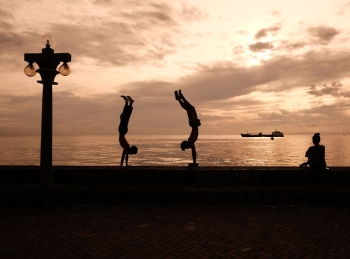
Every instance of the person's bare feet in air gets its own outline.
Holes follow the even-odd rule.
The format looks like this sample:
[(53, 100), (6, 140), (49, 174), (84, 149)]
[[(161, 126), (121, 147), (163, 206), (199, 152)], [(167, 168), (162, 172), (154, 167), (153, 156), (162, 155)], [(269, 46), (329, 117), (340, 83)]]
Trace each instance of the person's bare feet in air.
[(131, 97), (132, 96), (127, 96), (128, 100), (129, 98), (130, 106), (132, 105), (134, 101)]

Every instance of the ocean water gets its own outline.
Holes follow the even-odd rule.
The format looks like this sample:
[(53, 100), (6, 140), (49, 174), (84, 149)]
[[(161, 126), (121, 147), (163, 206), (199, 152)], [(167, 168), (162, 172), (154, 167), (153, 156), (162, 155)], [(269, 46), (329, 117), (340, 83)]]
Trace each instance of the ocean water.
[[(197, 162), (202, 166), (297, 166), (301, 163), (306, 161), (305, 152), (312, 144), (311, 135), (287, 135), (283, 138), (276, 138), (272, 140), (268, 138), (243, 138), (239, 135), (200, 135), (196, 143), (197, 155)], [(53, 136), (53, 165), (81, 165), (92, 166), (119, 165), (122, 150), (118, 142), (118, 136)], [(138, 146), (139, 150), (138, 154), (129, 156), (129, 164), (136, 166), (184, 166), (191, 162), (191, 150), (181, 151), (180, 142), (189, 136), (169, 135), (154, 136), (146, 135), (142, 136), (126, 135), (130, 144)], [(13, 137), (0, 137), (0, 165), (40, 165), (40, 137), (27, 136)], [(350, 136), (336, 135), (321, 135), (321, 144), (326, 145), (326, 161), (328, 166), (350, 166)]]

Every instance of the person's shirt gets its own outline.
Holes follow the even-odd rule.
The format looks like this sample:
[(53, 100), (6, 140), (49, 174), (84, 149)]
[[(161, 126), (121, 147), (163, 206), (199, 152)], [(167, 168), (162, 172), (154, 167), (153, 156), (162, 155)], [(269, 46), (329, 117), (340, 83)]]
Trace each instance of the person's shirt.
[(325, 146), (321, 145), (317, 145), (313, 146), (310, 146), (305, 155), (305, 157), (308, 157), (308, 162), (311, 169), (324, 169), (326, 168), (325, 153)]

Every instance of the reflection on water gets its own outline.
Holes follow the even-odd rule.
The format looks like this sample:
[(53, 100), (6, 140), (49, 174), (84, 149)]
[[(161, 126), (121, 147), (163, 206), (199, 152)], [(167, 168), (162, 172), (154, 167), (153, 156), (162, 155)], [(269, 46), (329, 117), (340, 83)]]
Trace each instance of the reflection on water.
[[(200, 136), (196, 144), (198, 164), (204, 166), (296, 166), (307, 160), (304, 156), (307, 149), (312, 144), (311, 135), (287, 135), (283, 138), (276, 138), (272, 141), (268, 138), (243, 138), (239, 136)], [(53, 165), (119, 165), (122, 150), (118, 142), (118, 136), (53, 136)], [(180, 144), (187, 136), (166, 135), (162, 136), (138, 136), (128, 135), (128, 141), (139, 148), (138, 154), (129, 156), (129, 163), (136, 166), (159, 165), (185, 165), (191, 161), (191, 150), (181, 151)], [(0, 137), (0, 165), (39, 165), (40, 157), (40, 137)], [(349, 156), (350, 152), (349, 136), (338, 135), (321, 135), (321, 144), (326, 145), (326, 159), (328, 166), (350, 166)]]

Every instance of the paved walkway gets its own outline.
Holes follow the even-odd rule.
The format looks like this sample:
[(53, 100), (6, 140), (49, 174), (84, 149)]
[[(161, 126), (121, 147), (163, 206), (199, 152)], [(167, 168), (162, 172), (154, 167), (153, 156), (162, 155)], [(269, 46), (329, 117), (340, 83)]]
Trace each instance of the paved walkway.
[(121, 207), (110, 205), (74, 205), (47, 210), (32, 210), (24, 208), (0, 208), (0, 258), (155, 258), (350, 258), (350, 208), (310, 207)]

